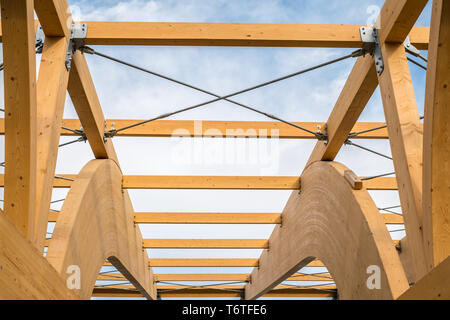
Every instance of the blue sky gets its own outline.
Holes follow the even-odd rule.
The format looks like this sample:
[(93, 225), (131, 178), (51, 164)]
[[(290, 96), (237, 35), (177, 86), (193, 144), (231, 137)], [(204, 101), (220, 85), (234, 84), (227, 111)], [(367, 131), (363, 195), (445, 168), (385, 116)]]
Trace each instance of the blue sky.
[[(75, 19), (90, 21), (240, 22), (247, 23), (365, 24), (384, 1), (378, 0), (313, 0), (280, 1), (274, 0), (156, 0), (106, 1), (70, 0)], [(353, 49), (263, 48), (182, 47), (131, 47), (96, 47), (97, 50), (223, 95), (348, 54)], [(87, 56), (88, 61), (106, 118), (129, 119), (144, 119), (208, 100), (208, 96), (95, 57)], [(349, 60), (235, 98), (237, 100), (291, 121), (326, 121), (355, 61)], [(130, 193), (136, 211), (211, 212), (281, 212), (290, 193), (279, 191), (227, 191), (135, 190)], [(161, 139), (115, 138), (114, 142), (124, 174), (173, 175), (264, 175), (264, 165), (230, 165), (178, 164), (173, 162), (173, 139)], [(146, 226), (141, 228), (145, 238), (269, 238), (273, 226), (194, 226)], [(270, 175), (300, 175), (314, 145), (314, 141), (280, 141), (276, 170), (271, 170)], [(392, 162), (345, 145), (337, 159), (362, 176), (374, 175), (393, 171)], [(172, 118), (192, 120), (268, 120), (261, 116), (223, 102), (219, 102)], [(258, 257), (261, 250), (152, 250), (149, 255), (156, 258), (203, 257)], [(77, 173), (92, 156), (88, 144), (77, 144), (60, 150), (57, 173)], [(378, 89), (361, 116), (361, 121), (385, 121)], [(425, 72), (410, 65), (420, 114), (423, 110)], [(372, 192), (374, 199), (379, 207), (396, 206), (399, 202), (396, 192)], [(384, 153), (390, 153), (388, 141), (364, 141), (360, 143)], [(429, 26), (430, 9), (429, 4), (416, 25)], [(65, 118), (77, 118), (71, 102), (67, 99)], [(230, 270), (218, 268), (214, 272), (249, 272), (250, 269)], [(53, 196), (55, 200), (65, 196), (65, 191), (56, 190)], [(206, 272), (198, 268), (194, 270), (177, 270), (181, 272)], [(157, 272), (174, 272), (166, 268), (158, 268)], [(2, 136), (0, 142), (2, 149), (4, 144)]]

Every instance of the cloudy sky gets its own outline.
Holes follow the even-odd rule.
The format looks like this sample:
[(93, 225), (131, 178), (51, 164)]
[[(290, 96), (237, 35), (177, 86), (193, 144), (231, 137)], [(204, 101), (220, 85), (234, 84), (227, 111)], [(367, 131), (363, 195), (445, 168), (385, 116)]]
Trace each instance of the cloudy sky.
[[(105, 1), (69, 0), (76, 20), (93, 21), (235, 22), (256, 23), (371, 24), (384, 0), (339, 1), (319, 0), (157, 0)], [(225, 95), (350, 53), (352, 49), (262, 48), (185, 47), (106, 47), (94, 47), (99, 51), (194, 85), (221, 95)], [(209, 151), (222, 148), (223, 140), (193, 139), (159, 138), (114, 138), (114, 143), (124, 174), (149, 175), (250, 175), (298, 176), (303, 169), (316, 142), (288, 140), (272, 142), (265, 140), (257, 142), (257, 150), (266, 150), (270, 161), (258, 155), (256, 161), (208, 163), (205, 159)], [(106, 119), (146, 119), (205, 101), (212, 97), (94, 56), (87, 56), (88, 61)], [(239, 96), (233, 99), (290, 121), (326, 121), (335, 103), (355, 60), (348, 60), (343, 62)], [(186, 212), (281, 212), (290, 193), (283, 191), (197, 191), (175, 190), (130, 190), (135, 211)], [(158, 225), (141, 227), (144, 238), (268, 238), (274, 226), (188, 226)], [(344, 146), (337, 159), (362, 176), (376, 175), (393, 171), (392, 162), (350, 146)], [(219, 102), (170, 118), (190, 120), (269, 120), (264, 117), (225, 102)], [(261, 250), (150, 250), (149, 255), (154, 258), (257, 258)], [(57, 167), (57, 173), (78, 173), (93, 156), (88, 144), (79, 143), (61, 149)], [(385, 121), (378, 89), (362, 114), (360, 121)], [(423, 114), (425, 72), (411, 65), (419, 112)], [(250, 268), (217, 268), (189, 270), (185, 269), (155, 268), (159, 273), (178, 272), (182, 273), (199, 272), (239, 273), (250, 272)], [(397, 192), (371, 192), (379, 208), (399, 204)], [(387, 154), (391, 151), (387, 141), (359, 140), (361, 144)], [(429, 25), (430, 11), (429, 5), (416, 25)], [(77, 118), (71, 102), (67, 98), (65, 118)], [(180, 151), (192, 155), (195, 149), (202, 154), (195, 162), (188, 156), (178, 157)], [(55, 190), (53, 200), (64, 198), (66, 190)], [(0, 137), (0, 148), (4, 151), (4, 138)], [(394, 233), (393, 238), (400, 239), (403, 233)], [(61, 140), (70, 141), (74, 137)]]

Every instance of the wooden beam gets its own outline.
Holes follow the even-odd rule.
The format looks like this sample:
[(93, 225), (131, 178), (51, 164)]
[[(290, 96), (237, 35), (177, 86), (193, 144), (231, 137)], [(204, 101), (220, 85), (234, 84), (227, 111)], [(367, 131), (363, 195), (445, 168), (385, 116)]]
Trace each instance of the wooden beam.
[(123, 184), (124, 188), (133, 189), (144, 189), (148, 188), (155, 189), (224, 189), (232, 190), (234, 189), (271, 190), (293, 190), (300, 188), (300, 179), (297, 177), (284, 177), (238, 176), (165, 176), (124, 176)]
[(450, 255), (450, 199), (449, 195), (450, 181), (450, 148), (449, 144), (450, 136), (450, 88), (450, 5), (449, 1), (433, 0), (430, 45), (428, 55), (428, 66), (426, 90), (423, 165), (423, 216), (424, 238), (427, 255), (428, 271), (439, 264)]
[(43, 256), (36, 249), (21, 233), (8, 216), (0, 213), (0, 300), (56, 300), (79, 299), (75, 292), (68, 289), (66, 284), (59, 275)]
[[(278, 137), (281, 139), (316, 139), (314, 135), (305, 132), (280, 122), (266, 121), (202, 121), (180, 120), (160, 120), (117, 133), (119, 137), (201, 137), (211, 135), (217, 136), (219, 132), (221, 136), (239, 137)], [(119, 120), (106, 120), (106, 130), (122, 128), (143, 120)], [(383, 129), (359, 135), (357, 139), (387, 139), (387, 129)], [(384, 123), (370, 122), (361, 122), (356, 124), (352, 131), (356, 132), (363, 131), (379, 127), (385, 125)], [(293, 122), (297, 125), (316, 132), (319, 126), (323, 127), (325, 123), (315, 122)], [(68, 119), (64, 121), (64, 126), (75, 129), (79, 129), (80, 125), (79, 121), (75, 119)], [(62, 135), (74, 135), (69, 131), (63, 131)]]
[[(258, 259), (235, 259), (229, 258), (231, 259), (149, 259), (149, 266), (154, 267), (258, 267)], [(306, 266), (310, 267), (322, 267), (325, 265), (320, 261), (316, 260), (311, 262)], [(112, 266), (107, 261), (103, 266)]]
[(311, 155), (308, 161), (307, 166), (316, 161), (330, 161), (334, 160), (344, 143), (348, 138), (358, 119), (361, 113), (370, 99), (378, 85), (375, 67), (371, 57), (368, 55), (364, 57), (359, 57), (354, 66), (327, 122), (328, 140), (327, 145), (322, 141), (317, 142), (316, 146)]
[(399, 194), (402, 207), (408, 241), (412, 248), (411, 253), (415, 255), (412, 261), (415, 276), (417, 280), (426, 273), (425, 255), (422, 231), (422, 155), (423, 135), (420, 125), (420, 117), (418, 113), (417, 105), (405, 50), (403, 44), (383, 44), (382, 50), (385, 68), (379, 80), (385, 116), (387, 121), (393, 160), (399, 187)]
[(143, 239), (143, 247), (148, 249), (152, 249), (156, 248), (163, 249), (268, 249), (268, 240), (262, 239), (190, 239)]
[(67, 1), (68, 0), (35, 0), (34, 2), (35, 10), (46, 37), (64, 37), (68, 38), (70, 36), (70, 32), (69, 28), (72, 23), (72, 19)]
[(428, 0), (386, 0), (381, 10), (379, 18), (377, 22), (377, 26), (379, 30), (379, 36), (382, 44), (383, 42), (403, 43), (413, 27), (423, 10), (427, 4)]
[[(202, 121), (200, 122), (188, 120), (160, 120), (117, 133), (117, 137), (202, 137), (211, 135), (213, 129), (215, 133), (219, 132), (224, 135), (242, 138), (254, 137), (265, 138), (278, 137), (281, 139), (316, 139), (313, 135), (279, 122), (263, 121)], [(353, 139), (388, 139), (387, 128), (369, 132), (357, 136)], [(357, 122), (351, 132), (359, 132), (384, 126), (387, 124), (380, 122)], [(121, 128), (138, 122), (143, 120), (111, 120), (106, 120), (106, 130)], [(63, 119), (62, 125), (67, 128), (78, 130), (82, 125), (78, 119)], [(325, 123), (315, 122), (293, 122), (296, 124), (312, 131), (317, 130), (319, 126), (324, 127)], [(77, 136), (75, 133), (65, 130), (61, 130), (61, 136)], [(4, 135), (4, 119), (0, 117), (0, 135)]]
[[(216, 289), (184, 289), (175, 291), (161, 292), (159, 293), (162, 298), (222, 298), (241, 297), (241, 292), (232, 292)], [(335, 293), (333, 292), (322, 291), (314, 289), (282, 289), (272, 291), (263, 296), (266, 297), (283, 297), (312, 298), (330, 298), (335, 297)], [(133, 297), (138, 298), (143, 296), (139, 292), (127, 289), (96, 288), (93, 290), (93, 296), (96, 297), (132, 298)]]
[[(92, 45), (125, 45), (202, 46), (285, 47), (325, 47), (348, 48), (362, 48), (362, 43), (359, 30), (360, 25), (283, 24), (218, 23), (178, 23), (156, 22), (93, 22), (88, 22), (88, 32), (85, 44)], [(421, 49), (427, 49), (429, 28), (414, 28), (411, 33), (411, 38), (415, 46)]]
[[(234, 176), (123, 176), (123, 189), (195, 189), (202, 190), (206, 189), (219, 190), (300, 190), (300, 180), (298, 177), (276, 176), (262, 176), (258, 177)], [(397, 185), (396, 178), (386, 177), (382, 177), (364, 182), (363, 186), (368, 190), (397, 190)], [(73, 182), (66, 180), (55, 178), (53, 186), (56, 188), (71, 188)], [(63, 177), (69, 179), (76, 179), (77, 175), (62, 174), (58, 174), (59, 177)], [(0, 187), (4, 187), (4, 176), (0, 174)]]
[[(178, 213), (146, 212), (135, 212), (135, 223), (140, 224), (281, 224), (281, 214), (271, 213)], [(382, 218), (386, 224), (404, 224), (403, 216), (395, 214), (382, 214)], [(50, 210), (48, 222), (57, 222), (58, 213)]]
[(258, 267), (258, 259), (150, 259), (148, 264), (152, 267)]
[(385, 223), (388, 224), (404, 224), (404, 220), (402, 215), (392, 214), (382, 214), (382, 217)]
[(5, 202), (4, 206), (5, 214), (10, 217), (21, 232), (26, 236), (31, 236), (34, 225), (34, 216), (36, 193), (36, 68), (33, 0), (12, 1), (2, 0), (1, 5), (3, 40), (5, 103), (5, 160), (6, 164), (5, 173)]
[(450, 257), (448, 257), (438, 265), (433, 270), (420, 280), (402, 295), (399, 299), (402, 300), (450, 300)]
[(48, 215), (52, 193), (52, 186), (54, 178), (58, 152), (58, 147), (60, 139), (60, 130), (64, 109), (69, 73), (66, 68), (65, 63), (68, 45), (68, 40), (63, 37), (47, 37), (44, 45), (39, 72), (39, 76), (37, 84), (37, 165), (35, 213), (35, 225), (31, 239), (39, 250), (43, 250), (47, 227)]
[(163, 224), (281, 224), (281, 214), (271, 213), (163, 213), (153, 212), (155, 213), (135, 212), (135, 223), (146, 224), (156, 223)]
[[(250, 274), (155, 274), (154, 276), (155, 282), (184, 281), (237, 281), (248, 282), (250, 279)], [(315, 275), (297, 274), (290, 277), (284, 281), (324, 281), (328, 282), (332, 281), (331, 275), (327, 273), (323, 273), (325, 274)], [(97, 281), (129, 281), (119, 273), (106, 273), (98, 276)]]
[(78, 51), (73, 55), (72, 66), (69, 79), (68, 88), (69, 93), (83, 128), (96, 159), (111, 159), (118, 162), (111, 139), (104, 141), (105, 121), (98, 97), (85, 57), (81, 52)]
[[(331, 25), (309, 24), (260, 24), (226, 23), (178, 23), (156, 22), (108, 22), (88, 21), (88, 32), (85, 44), (92, 45), (143, 45), (200, 46), (287, 47), (322, 47), (361, 48), (362, 44), (359, 31), (360, 25), (347, 25), (337, 24)], [(414, 27), (409, 34), (412, 44), (421, 50), (428, 49), (429, 27)], [(60, 27), (54, 21), (49, 21), (55, 25), (55, 30)], [(2, 41), (2, 34), (0, 29), (0, 41)]]
[[(250, 283), (246, 287), (246, 299), (256, 299), (275, 287), (298, 270), (304, 267), (315, 257), (325, 262), (328, 270), (339, 288), (340, 299), (395, 299), (409, 287), (397, 252), (375, 204), (366, 190), (353, 190), (344, 177), (347, 167), (334, 162), (315, 162), (306, 169), (302, 176), (302, 193), (293, 192), (282, 215), (283, 222), (282, 226), (276, 226), (269, 240), (270, 248), (261, 254), (258, 268), (253, 270)], [(381, 290), (370, 290), (367, 285), (367, 268), (372, 265), (380, 267)]]
[[(180, 290), (193, 289), (198, 292), (202, 292), (204, 290), (228, 290), (243, 291), (245, 287), (242, 285), (214, 285), (210, 286), (201, 288), (190, 288), (189, 286), (179, 285), (167, 285), (163, 284), (157, 286), (157, 291), (162, 292), (176, 290)], [(108, 288), (113, 289), (124, 289), (133, 290), (134, 288), (133, 286), (126, 284), (118, 284), (114, 285), (108, 286)], [(337, 286), (331, 285), (317, 285), (317, 287), (315, 286), (315, 290), (331, 290), (335, 291)], [(294, 288), (291, 286), (284, 285), (280, 285), (273, 289), (276, 290), (291, 289), (301, 289), (299, 288)], [(99, 285), (94, 288), (105, 288), (101, 285)]]

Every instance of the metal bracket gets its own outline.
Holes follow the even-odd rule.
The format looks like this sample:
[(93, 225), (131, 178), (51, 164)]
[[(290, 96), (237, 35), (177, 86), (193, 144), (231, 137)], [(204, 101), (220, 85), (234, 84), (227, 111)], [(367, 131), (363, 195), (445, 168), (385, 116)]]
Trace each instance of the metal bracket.
[(35, 43), (36, 53), (40, 54), (42, 53), (45, 39), (45, 34), (43, 30), (41, 25), (39, 23), (36, 33)]
[(378, 75), (382, 74), (384, 70), (384, 63), (383, 59), (380, 45), (379, 41), (378, 32), (376, 28), (369, 27), (360, 27), (360, 31), (361, 37), (363, 44), (363, 50), (367, 53), (374, 57), (375, 61), (376, 68)]
[(409, 36), (408, 36), (405, 41), (404, 43), (405, 49), (407, 52), (416, 57), (420, 57), (420, 52), (415, 46), (411, 44)]
[(68, 70), (70, 70), (73, 55), (76, 51), (77, 50), (84, 45), (84, 39), (86, 38), (87, 34), (87, 27), (88, 27), (86, 23), (82, 23), (84, 24), (73, 24), (71, 28), (70, 39), (65, 63), (67, 71)]

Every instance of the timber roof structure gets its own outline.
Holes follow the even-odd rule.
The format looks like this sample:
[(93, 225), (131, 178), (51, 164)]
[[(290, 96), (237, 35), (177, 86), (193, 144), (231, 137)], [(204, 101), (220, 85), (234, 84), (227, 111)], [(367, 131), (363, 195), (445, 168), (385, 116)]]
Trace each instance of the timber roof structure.
[[(433, 0), (430, 27), (416, 27), (415, 23), (427, 4), (428, 0), (386, 0), (375, 25), (352, 25), (126, 22), (73, 21), (67, 0), (1, 0), (1, 39), (3, 50), (4, 106), (1, 110), (0, 134), (4, 136), (5, 148), (0, 185), (4, 190), (3, 208), (0, 212), (0, 300), (36, 299), (40, 300), (143, 297), (149, 299), (180, 298), (239, 298), (251, 300), (261, 298), (416, 299), (450, 299), (450, 100), (450, 0)], [(317, 144), (300, 176), (198, 176), (126, 175), (122, 171), (113, 143), (115, 137), (146, 138), (191, 137), (215, 136), (214, 131), (232, 132), (231, 136), (246, 139), (267, 138), (267, 133), (276, 130), (279, 139), (307, 139)], [(104, 53), (101, 46), (131, 46), (208, 46), (334, 48), (347, 49), (348, 53), (328, 61), (319, 61), (311, 67), (225, 95), (218, 94)], [(86, 56), (98, 57), (208, 95), (204, 102), (142, 120), (105, 119)], [(345, 60), (352, 60), (354, 65), (326, 122), (295, 122), (237, 101), (235, 97)], [(129, 191), (145, 189), (206, 190), (287, 190), (292, 192), (282, 213), (233, 213), (213, 212), (135, 212)], [(142, 237), (141, 228), (147, 225), (274, 225), (269, 239), (163, 239)], [(269, 121), (203, 121), (200, 130), (195, 120), (168, 120), (172, 116), (215, 103), (226, 102), (266, 117)], [(396, 171), (363, 178), (335, 159), (344, 144), (392, 160)], [(149, 258), (148, 252), (158, 249), (218, 249), (259, 249), (259, 258)], [(59, 149), (78, 142), (88, 143), (95, 158), (84, 165), (79, 174), (64, 174), (56, 171)], [(377, 87), (381, 94), (386, 122), (357, 122)], [(426, 72), (425, 113), (419, 114), (410, 72), (410, 62)], [(400, 205), (381, 208), (376, 205), (369, 191), (398, 191)], [(155, 272), (159, 269), (215, 268), (251, 268), (249, 273), (221, 273)], [(387, 155), (360, 144), (361, 140), (388, 140), (393, 154)], [(67, 91), (79, 119), (63, 119)], [(65, 199), (52, 200), (52, 192), (59, 189), (68, 189)], [(393, 242), (391, 232), (405, 231), (406, 237)], [(61, 211), (52, 209), (53, 203), (62, 203)], [(40, 66), (36, 75), (36, 56), (40, 57)], [(73, 138), (61, 144), (61, 137)], [(426, 58), (420, 50), (428, 50)]]

